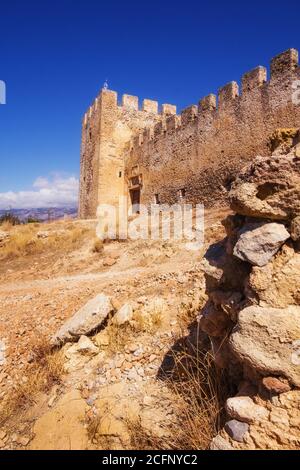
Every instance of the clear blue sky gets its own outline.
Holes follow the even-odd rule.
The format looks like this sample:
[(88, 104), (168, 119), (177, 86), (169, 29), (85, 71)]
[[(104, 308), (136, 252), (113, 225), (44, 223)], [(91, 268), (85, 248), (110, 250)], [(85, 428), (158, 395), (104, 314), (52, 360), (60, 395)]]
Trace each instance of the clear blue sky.
[(231, 80), (239, 81), (242, 74), (257, 65), (268, 65), (271, 57), (290, 47), (300, 48), (299, 22), (300, 16), (300, 2), (291, 0), (283, 2), (201, 1), (186, 0), (181, 2), (166, 0), (137, 1), (55, 0), (2, 0), (0, 7), (0, 79), (7, 83), (7, 105), (0, 105), (0, 192), (29, 190), (37, 177), (47, 178), (52, 173), (78, 176), (81, 117), (108, 77), (110, 89), (137, 95), (141, 98), (151, 98), (176, 104), (181, 108), (197, 102), (202, 97)]

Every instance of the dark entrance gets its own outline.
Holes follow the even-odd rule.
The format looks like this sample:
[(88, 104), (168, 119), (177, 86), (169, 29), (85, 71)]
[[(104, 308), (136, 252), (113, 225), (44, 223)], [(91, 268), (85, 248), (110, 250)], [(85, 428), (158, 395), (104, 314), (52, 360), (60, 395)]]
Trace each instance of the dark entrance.
[(130, 195), (132, 207), (132, 213), (139, 213), (140, 211), (140, 189), (134, 189), (130, 190)]

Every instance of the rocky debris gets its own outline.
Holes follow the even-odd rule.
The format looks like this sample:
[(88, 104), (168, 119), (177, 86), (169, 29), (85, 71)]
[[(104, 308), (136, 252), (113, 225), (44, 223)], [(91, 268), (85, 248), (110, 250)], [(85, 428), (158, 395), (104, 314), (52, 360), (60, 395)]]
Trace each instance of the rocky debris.
[(205, 254), (202, 264), (202, 268), (205, 274), (206, 284), (206, 289), (210, 292), (216, 290), (226, 291), (231, 290), (241, 292), (243, 287), (244, 280), (248, 276), (250, 269), (247, 264), (235, 257), (231, 256), (226, 253), (226, 240), (221, 241), (210, 246)]
[(299, 365), (293, 363), (292, 358), (294, 344), (300, 337), (300, 306), (290, 306), (284, 309), (278, 309), (270, 307), (251, 306), (246, 308), (239, 313), (237, 325), (235, 327), (229, 340), (229, 344), (235, 354), (241, 362), (247, 364), (264, 375), (273, 374), (285, 377), (289, 380), (296, 386), (300, 386), (300, 374)]
[(271, 395), (275, 395), (288, 392), (292, 389), (286, 379), (273, 377), (264, 377), (262, 380), (262, 384), (265, 390), (267, 390)]
[(110, 339), (108, 334), (107, 331), (104, 330), (100, 332), (94, 337), (95, 342), (97, 345), (100, 348), (108, 346), (110, 342)]
[(242, 260), (250, 263), (255, 266), (265, 266), (277, 252), (285, 241), (291, 236), (283, 224), (261, 222), (259, 223), (255, 223), (245, 224), (241, 231), (240, 230), (238, 241), (234, 247), (233, 254)]
[(113, 318), (113, 323), (119, 326), (120, 326), (132, 320), (133, 316), (133, 311), (134, 313), (133, 307), (130, 303), (126, 303), (117, 311)]
[(89, 338), (85, 336), (81, 336), (76, 346), (76, 350), (80, 353), (87, 355), (94, 355), (98, 353), (99, 351), (98, 349)]
[(216, 365), (225, 370), (228, 378), (239, 390), (237, 395), (227, 399), (226, 410), (230, 419), (219, 435), (213, 440), (212, 448), (224, 448), (228, 445), (240, 449), (296, 449), (300, 441), (300, 419), (299, 404), (300, 392), (294, 388), (300, 388), (300, 260), (299, 247), (300, 193), (300, 144), (297, 148), (288, 148), (288, 155), (282, 155), (284, 146), (272, 157), (258, 157), (244, 169), (233, 184), (229, 196), (231, 208), (237, 214), (229, 215), (223, 223), (227, 238), (209, 247), (203, 262), (208, 300), (199, 316), (200, 329), (209, 336)]
[(107, 257), (103, 259), (102, 263), (104, 267), (110, 267), (116, 264), (117, 263), (117, 259), (112, 257)]
[(225, 429), (229, 436), (234, 440), (238, 442), (243, 442), (246, 434), (249, 430), (249, 425), (246, 423), (234, 419), (229, 421), (225, 424)]
[(52, 340), (53, 344), (61, 345), (69, 341), (73, 341), (79, 338), (80, 336), (89, 334), (102, 325), (102, 324), (113, 311), (113, 307), (110, 298), (103, 294), (99, 294), (88, 302), (77, 312), (57, 331)]

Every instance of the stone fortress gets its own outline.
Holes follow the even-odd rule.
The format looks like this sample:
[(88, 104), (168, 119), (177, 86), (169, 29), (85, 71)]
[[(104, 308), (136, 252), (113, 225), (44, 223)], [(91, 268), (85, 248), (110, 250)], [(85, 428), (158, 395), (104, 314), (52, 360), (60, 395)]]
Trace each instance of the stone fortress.
[(290, 49), (271, 59), (269, 80), (265, 67), (260, 66), (242, 76), (240, 92), (237, 82), (231, 82), (218, 90), (218, 96), (211, 94), (200, 100), (199, 104), (190, 106), (182, 111), (180, 115), (176, 114), (176, 106), (164, 103), (159, 111), (158, 102), (145, 99), (140, 109), (138, 97), (123, 94), (121, 105), (116, 92), (104, 88), (84, 116), (82, 130), (79, 211), (79, 218), (96, 218), (98, 204), (118, 205), (119, 196), (127, 196), (130, 208), (133, 204), (172, 204), (180, 202), (195, 203), (203, 202), (206, 207), (226, 204), (226, 196), (236, 175), (244, 165), (258, 155), (271, 156), (270, 137), (277, 128), (287, 128), (300, 127), (300, 68), (298, 64), (298, 50)]

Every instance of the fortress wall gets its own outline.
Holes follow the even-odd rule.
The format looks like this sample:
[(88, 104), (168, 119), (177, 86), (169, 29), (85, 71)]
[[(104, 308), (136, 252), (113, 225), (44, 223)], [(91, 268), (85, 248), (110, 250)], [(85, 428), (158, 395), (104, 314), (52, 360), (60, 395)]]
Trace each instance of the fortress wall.
[(149, 127), (166, 118), (175, 109), (170, 105), (163, 105), (160, 113), (158, 113), (158, 102), (151, 100), (144, 100), (140, 107), (138, 97), (124, 94), (119, 105), (117, 92), (109, 90), (103, 90), (83, 118), (82, 134), (79, 209), (79, 217), (84, 218), (95, 218), (98, 204), (107, 204), (118, 205), (119, 195), (126, 194), (124, 174), (124, 161), (125, 147), (134, 135), (138, 135), (144, 128)]
[(298, 51), (291, 49), (272, 59), (268, 81), (265, 67), (258, 67), (242, 76), (240, 91), (237, 82), (232, 82), (219, 89), (218, 96), (210, 95), (201, 100), (198, 106), (191, 106), (183, 111), (180, 116), (173, 115), (146, 129), (132, 140), (125, 156), (125, 176), (129, 187), (131, 178), (137, 173), (142, 174), (141, 202), (147, 204), (153, 203), (156, 194), (160, 203), (177, 203), (183, 194), (186, 202), (203, 202), (207, 206), (226, 203), (226, 194), (232, 180), (240, 169), (257, 154), (270, 155), (269, 138), (277, 127), (300, 127), (300, 106), (292, 102), (294, 80), (300, 80), (300, 70), (298, 66)]

